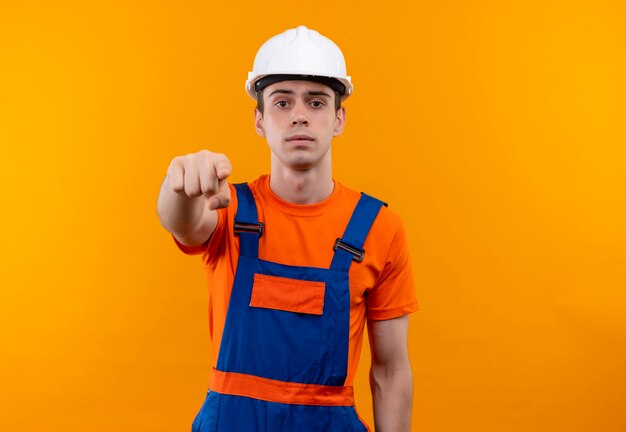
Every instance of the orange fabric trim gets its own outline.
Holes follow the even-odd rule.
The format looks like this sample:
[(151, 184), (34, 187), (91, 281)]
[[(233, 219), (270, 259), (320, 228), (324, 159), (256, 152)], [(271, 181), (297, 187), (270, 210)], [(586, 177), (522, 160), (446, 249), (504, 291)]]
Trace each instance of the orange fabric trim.
[(218, 371), (214, 367), (209, 382), (210, 389), (219, 393), (253, 398), (277, 403), (311, 405), (328, 406), (354, 406), (354, 396), (353, 387), (330, 386), (285, 382), (239, 373)]
[(325, 282), (300, 280), (263, 274), (255, 274), (250, 306), (317, 315), (322, 315), (324, 302), (325, 288)]

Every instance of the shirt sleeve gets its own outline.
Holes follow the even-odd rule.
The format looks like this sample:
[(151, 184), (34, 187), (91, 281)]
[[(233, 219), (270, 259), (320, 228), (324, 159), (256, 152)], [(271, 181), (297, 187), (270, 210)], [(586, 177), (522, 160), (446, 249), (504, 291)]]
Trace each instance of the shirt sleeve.
[(415, 287), (406, 233), (404, 225), (400, 222), (397, 230), (391, 242), (386, 262), (382, 272), (374, 287), (368, 291), (366, 299), (367, 305), (367, 318), (373, 320), (386, 320), (396, 318), (414, 312), (419, 309), (415, 293)]
[(184, 253), (188, 255), (198, 255), (206, 252), (210, 239), (206, 241), (201, 245), (195, 246), (190, 246), (182, 244), (172, 233), (172, 237), (177, 247)]

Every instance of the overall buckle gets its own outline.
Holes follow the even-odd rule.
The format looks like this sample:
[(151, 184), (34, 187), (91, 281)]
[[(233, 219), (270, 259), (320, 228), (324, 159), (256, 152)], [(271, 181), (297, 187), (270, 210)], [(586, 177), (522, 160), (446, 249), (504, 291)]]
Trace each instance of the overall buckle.
[(256, 224), (246, 223), (239, 223), (235, 222), (234, 227), (234, 234), (237, 235), (242, 232), (253, 233), (258, 233), (260, 238), (263, 234), (264, 230), (264, 223), (260, 222)]
[(365, 252), (363, 249), (359, 249), (349, 245), (341, 240), (341, 238), (337, 238), (332, 249), (336, 251), (338, 247), (339, 248), (345, 250), (353, 255), (353, 260), (357, 262), (362, 262), (364, 258)]

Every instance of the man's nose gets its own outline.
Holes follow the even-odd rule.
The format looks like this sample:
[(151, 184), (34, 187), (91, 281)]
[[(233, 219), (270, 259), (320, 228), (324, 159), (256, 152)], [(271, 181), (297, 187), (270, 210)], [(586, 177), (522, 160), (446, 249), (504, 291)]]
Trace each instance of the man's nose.
[(293, 111), (292, 121), (292, 125), (302, 124), (306, 126), (308, 125), (308, 118), (306, 114), (305, 107), (301, 104), (296, 104), (296, 105)]

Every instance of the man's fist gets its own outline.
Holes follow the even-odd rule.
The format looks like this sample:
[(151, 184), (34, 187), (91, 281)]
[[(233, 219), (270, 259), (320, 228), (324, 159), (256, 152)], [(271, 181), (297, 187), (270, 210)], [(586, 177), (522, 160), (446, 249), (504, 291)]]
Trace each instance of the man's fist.
[(209, 209), (213, 210), (229, 206), (231, 197), (228, 184), (226, 180), (231, 173), (232, 169), (229, 159), (224, 154), (214, 153), (207, 150), (202, 150), (196, 153), (175, 157), (171, 162), (167, 172), (167, 180), (171, 189), (178, 194), (192, 197), (206, 196)]

